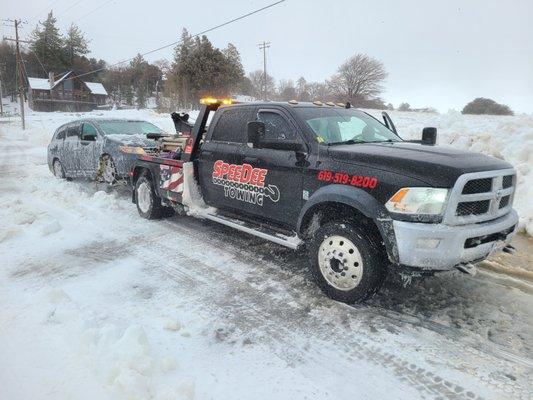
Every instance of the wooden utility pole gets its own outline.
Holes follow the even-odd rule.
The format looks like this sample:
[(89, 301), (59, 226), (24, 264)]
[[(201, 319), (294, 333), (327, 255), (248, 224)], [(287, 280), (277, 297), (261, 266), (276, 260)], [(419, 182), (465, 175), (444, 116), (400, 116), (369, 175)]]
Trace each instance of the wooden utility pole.
[(0, 64), (0, 116), (4, 117), (3, 116), (4, 114), (3, 109), (3, 100), (2, 83), (2, 64)]
[(266, 58), (266, 49), (269, 48), (271, 43), (263, 41), (263, 43), (259, 44), (260, 51), (261, 50), (263, 50), (264, 72), (263, 70), (263, 100), (266, 101), (267, 99), (267, 79)]
[(18, 80), (18, 88), (20, 104), (20, 112), (22, 125), (22, 129), (25, 130), (25, 120), (24, 97), (25, 97), (24, 90), (24, 69), (22, 57), (20, 53), (20, 47), (19, 43), (24, 41), (19, 39), (19, 34), (18, 30), (21, 24), (21, 20), (5, 20), (14, 23), (15, 33), (15, 39), (8, 38), (4, 38), (4, 40), (8, 40), (16, 42), (16, 60)]

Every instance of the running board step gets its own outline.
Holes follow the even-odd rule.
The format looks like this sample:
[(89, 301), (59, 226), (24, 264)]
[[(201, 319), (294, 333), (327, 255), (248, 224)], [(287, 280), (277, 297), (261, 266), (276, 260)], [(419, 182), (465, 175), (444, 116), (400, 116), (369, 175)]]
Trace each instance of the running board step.
[(205, 213), (204, 217), (212, 221), (220, 223), (238, 230), (261, 238), (284, 246), (296, 250), (304, 243), (296, 234), (293, 236), (289, 236), (285, 235), (263, 226), (256, 226), (248, 222), (224, 216), (219, 214)]

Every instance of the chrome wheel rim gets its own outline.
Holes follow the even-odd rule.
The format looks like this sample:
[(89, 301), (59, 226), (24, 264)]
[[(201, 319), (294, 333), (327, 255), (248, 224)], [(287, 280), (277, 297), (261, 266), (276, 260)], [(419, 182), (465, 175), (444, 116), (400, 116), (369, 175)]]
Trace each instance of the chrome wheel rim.
[(54, 176), (60, 178), (62, 177), (62, 171), (61, 164), (59, 161), (55, 161), (53, 165)]
[(149, 211), (151, 203), (151, 189), (147, 182), (142, 182), (139, 186), (137, 190), (137, 201), (139, 208), (143, 213), (147, 213)]
[(114, 165), (111, 159), (109, 159), (109, 158), (105, 160), (103, 176), (105, 182), (109, 183), (113, 183), (115, 180), (116, 173)]
[(363, 261), (360, 252), (353, 242), (345, 237), (338, 235), (334, 235), (325, 238), (319, 248), (318, 255), (318, 260), (320, 271), (326, 281), (337, 290), (348, 291), (352, 290), (358, 286), (362, 278), (363, 270)]

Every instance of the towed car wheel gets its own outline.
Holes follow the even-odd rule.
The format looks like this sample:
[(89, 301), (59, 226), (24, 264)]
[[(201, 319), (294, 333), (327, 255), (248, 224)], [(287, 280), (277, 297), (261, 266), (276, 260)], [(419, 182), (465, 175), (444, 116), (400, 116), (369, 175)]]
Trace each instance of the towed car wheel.
[(379, 290), (385, 278), (388, 264), (386, 255), (373, 238), (356, 224), (350, 221), (326, 223), (319, 228), (315, 234), (309, 247), (312, 271), (319, 286), (333, 299), (348, 303), (352, 303), (368, 299)]
[(104, 156), (101, 161), (101, 175), (104, 181), (105, 182), (111, 185), (115, 183), (117, 179), (116, 167), (115, 166), (113, 159), (109, 156)]
[(55, 177), (59, 178), (64, 179), (65, 177), (64, 171), (62, 165), (60, 161), (56, 159), (53, 163), (53, 173)]

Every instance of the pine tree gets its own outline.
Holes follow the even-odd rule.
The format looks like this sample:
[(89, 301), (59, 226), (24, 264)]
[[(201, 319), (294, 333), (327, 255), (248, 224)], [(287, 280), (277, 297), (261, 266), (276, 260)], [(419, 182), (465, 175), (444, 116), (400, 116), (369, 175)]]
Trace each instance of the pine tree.
[(74, 63), (74, 58), (83, 56), (89, 53), (88, 45), (88, 41), (84, 38), (83, 34), (79, 28), (75, 25), (71, 24), (65, 36), (64, 43), (64, 49), (66, 56), (67, 54), (66, 60), (67, 59), (71, 67)]
[(68, 67), (64, 55), (64, 42), (56, 25), (57, 21), (51, 10), (45, 21), (39, 23), (35, 30), (32, 33), (32, 43), (30, 47), (33, 52), (38, 55), (48, 70), (59, 72), (66, 70)]

